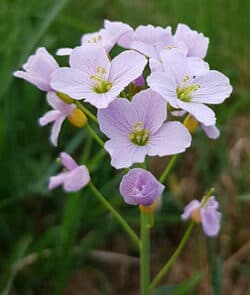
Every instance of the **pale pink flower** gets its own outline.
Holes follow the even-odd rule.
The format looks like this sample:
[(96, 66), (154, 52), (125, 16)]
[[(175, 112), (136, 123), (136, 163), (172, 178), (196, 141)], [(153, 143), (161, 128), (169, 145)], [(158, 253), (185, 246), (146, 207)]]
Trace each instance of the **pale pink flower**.
[[(84, 34), (81, 38), (81, 45), (85, 45), (87, 44), (100, 46), (100, 47), (104, 48), (107, 53), (115, 46), (120, 38), (126, 33), (133, 30), (132, 29), (129, 25), (121, 22), (105, 20), (104, 23), (104, 28), (103, 28), (96, 32), (92, 33), (88, 33)], [(62, 56), (71, 54), (73, 50), (72, 48), (60, 48), (62, 49), (58, 49), (56, 54)]]
[(189, 28), (187, 25), (183, 24), (178, 24), (174, 38), (176, 42), (181, 42), (185, 44), (188, 50), (187, 55), (188, 56), (198, 57), (203, 59), (206, 55), (208, 47), (209, 41), (209, 39), (203, 35), (203, 34)]
[(79, 165), (75, 162), (71, 156), (64, 152), (61, 152), (59, 158), (65, 169), (66, 170), (62, 172), (55, 176), (51, 176), (49, 180), (49, 190), (51, 190), (61, 185), (62, 185), (65, 191), (68, 192), (74, 192), (78, 191), (84, 187), (90, 182), (90, 178), (88, 170), (86, 166), (84, 165)]
[(51, 132), (50, 139), (53, 145), (57, 146), (58, 137), (60, 132), (63, 121), (71, 114), (72, 110), (76, 108), (77, 107), (73, 104), (67, 104), (62, 101), (54, 92), (49, 92), (47, 95), (47, 101), (48, 103), (53, 109), (44, 114), (39, 120), (39, 122), (40, 126), (44, 126), (50, 123), (52, 123), (53, 124)]
[(124, 175), (120, 184), (120, 192), (126, 203), (133, 205), (141, 205), (148, 206), (152, 205), (155, 200), (161, 195), (165, 187), (165, 186), (160, 183), (149, 171), (139, 168), (134, 168), (129, 171), (126, 175)]
[(162, 97), (158, 94), (149, 89), (137, 93), (133, 98), (131, 102), (126, 99), (119, 98), (110, 104), (108, 108), (104, 109), (98, 110), (98, 119), (101, 131), (107, 135), (110, 139), (105, 144), (105, 148), (109, 153), (111, 157), (111, 165), (117, 169), (126, 167), (130, 167), (133, 163), (144, 162), (145, 156), (162, 156), (171, 155), (183, 152), (191, 145), (191, 136), (185, 127), (179, 122), (170, 122), (164, 123), (167, 117), (166, 107), (166, 103)]
[(127, 85), (141, 75), (147, 62), (146, 58), (142, 55), (132, 50), (128, 50), (123, 52), (110, 61), (104, 49), (98, 46), (91, 45), (87, 45), (75, 48), (70, 56), (70, 67), (64, 67), (57, 70), (53, 73), (51, 84), (54, 90), (64, 93), (77, 100), (84, 100), (99, 108), (106, 108), (120, 93)]
[(59, 67), (56, 61), (53, 57), (53, 56), (49, 54), (46, 48), (41, 47), (36, 50), (35, 54), (30, 56), (27, 61), (23, 66), (24, 71), (18, 71), (14, 72), (14, 76), (25, 80), (33, 84), (39, 88), (40, 89), (47, 92), (52, 90), (50, 84), (51, 78), (51, 74)]
[(220, 72), (211, 70), (207, 71), (203, 74), (196, 76), (193, 69), (188, 61), (188, 59), (178, 54), (175, 56), (171, 56), (171, 58), (164, 57), (163, 60), (164, 72), (154, 72), (146, 79), (151, 89), (159, 93), (172, 107), (186, 111), (191, 114), (200, 122), (204, 125), (207, 126), (215, 125), (216, 119), (215, 112), (204, 104), (218, 104), (223, 102), (231, 94), (232, 90), (229, 79)]
[(220, 228), (221, 217), (221, 213), (216, 210), (219, 208), (219, 204), (216, 200), (215, 196), (211, 196), (203, 205), (203, 201), (194, 200), (189, 203), (184, 209), (184, 211), (181, 217), (183, 220), (192, 219), (197, 223), (201, 223), (204, 231), (207, 236), (214, 236), (218, 235)]

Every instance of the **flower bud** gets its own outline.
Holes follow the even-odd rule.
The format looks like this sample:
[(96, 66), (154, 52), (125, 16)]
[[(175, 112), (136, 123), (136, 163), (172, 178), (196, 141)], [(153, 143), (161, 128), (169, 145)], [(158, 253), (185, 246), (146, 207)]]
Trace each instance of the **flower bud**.
[(73, 103), (74, 101), (71, 97), (66, 94), (60, 92), (56, 92), (57, 96), (66, 103), (69, 104)]
[(143, 76), (142, 75), (140, 76), (136, 79), (133, 81), (133, 85), (136, 87), (141, 87), (141, 88), (145, 86), (145, 80)]
[(151, 212), (156, 206), (156, 200), (159, 195), (161, 195), (165, 187), (148, 171), (140, 168), (133, 168), (125, 175), (124, 175), (120, 184), (120, 192), (124, 200), (127, 204), (136, 205), (140, 205), (140, 210), (146, 210)]
[(199, 126), (199, 122), (193, 117), (194, 116), (188, 115), (185, 119), (183, 123), (185, 127), (189, 130), (190, 133), (194, 133), (198, 127)]
[(88, 120), (86, 116), (80, 109), (76, 108), (74, 109), (73, 109), (69, 116), (67, 118), (69, 122), (73, 125), (78, 128), (81, 128), (85, 126)]

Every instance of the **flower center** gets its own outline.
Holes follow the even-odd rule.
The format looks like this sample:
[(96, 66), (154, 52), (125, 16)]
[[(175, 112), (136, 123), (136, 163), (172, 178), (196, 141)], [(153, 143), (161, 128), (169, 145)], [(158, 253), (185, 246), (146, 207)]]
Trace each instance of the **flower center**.
[(142, 146), (146, 145), (148, 142), (150, 134), (148, 129), (144, 128), (144, 123), (142, 122), (137, 122), (133, 124), (132, 129), (132, 130), (129, 135), (129, 138), (131, 142), (137, 145)]
[(106, 80), (106, 76), (107, 72), (105, 68), (100, 66), (99, 65), (96, 69), (96, 73), (95, 75), (91, 75), (90, 78), (94, 83), (94, 84), (93, 88), (94, 92), (99, 93), (104, 93), (108, 92), (111, 88), (112, 86), (112, 82)]
[(95, 35), (94, 37), (87, 40), (87, 43), (91, 43), (89, 44), (94, 43), (95, 44), (101, 41), (102, 40), (102, 36), (100, 35)]
[(166, 47), (164, 48), (169, 50), (177, 48), (178, 47), (171, 45), (167, 45), (169, 46), (164, 46)]
[(192, 92), (196, 91), (196, 90), (200, 89), (200, 85), (198, 84), (191, 84), (188, 86), (186, 85), (190, 78), (187, 76), (185, 76), (182, 83), (181, 84), (176, 90), (177, 95), (179, 99), (183, 101), (188, 102), (190, 101), (192, 97), (191, 96)]

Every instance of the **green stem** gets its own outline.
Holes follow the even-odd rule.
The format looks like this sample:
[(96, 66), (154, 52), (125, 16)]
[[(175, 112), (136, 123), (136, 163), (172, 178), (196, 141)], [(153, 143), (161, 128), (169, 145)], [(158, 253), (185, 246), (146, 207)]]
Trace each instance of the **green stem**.
[(87, 130), (90, 134), (98, 143), (103, 149), (104, 145), (104, 142), (95, 131), (89, 124), (85, 124), (87, 125), (85, 126)]
[(90, 111), (79, 101), (74, 101), (75, 105), (82, 111), (90, 118), (95, 122), (98, 123), (97, 117)]
[(137, 235), (125, 220), (111, 205), (99, 191), (91, 181), (89, 184), (89, 186), (92, 191), (101, 202), (106, 208), (120, 224), (134, 242), (139, 248), (140, 246), (140, 241)]
[(149, 235), (151, 226), (148, 218), (150, 214), (143, 212), (141, 209), (141, 237), (140, 258), (140, 294), (143, 295), (149, 295), (150, 293), (149, 285), (150, 283), (150, 261), (149, 257), (150, 249), (150, 237)]
[(192, 221), (191, 221), (182, 238), (178, 246), (175, 251), (170, 258), (166, 263), (155, 277), (152, 282), (150, 286), (151, 290), (156, 287), (163, 277), (169, 270), (180, 254), (186, 243), (191, 233), (195, 223)]
[(175, 163), (176, 160), (178, 156), (178, 154), (177, 154), (173, 156), (172, 157), (165, 169), (159, 179), (160, 182), (163, 183), (164, 183), (165, 180), (172, 168)]

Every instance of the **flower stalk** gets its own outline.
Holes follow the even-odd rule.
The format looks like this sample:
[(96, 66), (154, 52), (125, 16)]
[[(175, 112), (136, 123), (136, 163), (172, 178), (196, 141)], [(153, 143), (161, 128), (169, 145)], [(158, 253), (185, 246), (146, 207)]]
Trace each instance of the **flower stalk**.
[(140, 241), (137, 235), (136, 234), (126, 221), (112, 206), (105, 198), (91, 181), (89, 184), (89, 187), (94, 194), (104, 206), (113, 216), (123, 228), (128, 235), (129, 235), (131, 239), (137, 246), (138, 247), (140, 247)]
[(98, 121), (96, 116), (90, 111), (79, 101), (75, 100), (74, 102), (77, 107), (83, 112), (91, 119), (96, 123), (98, 124)]
[(149, 214), (147, 213), (143, 210), (139, 210), (141, 211), (141, 219), (140, 223), (141, 227), (141, 236), (140, 257), (140, 294), (143, 295), (149, 295), (150, 293), (149, 285), (150, 283), (150, 229), (152, 225), (151, 224), (150, 216), (153, 213)]
[(150, 286), (150, 288), (151, 290), (157, 286), (162, 279), (172, 266), (176, 260), (179, 256), (186, 243), (189, 238), (195, 224), (193, 221), (191, 221), (182, 238), (178, 246), (175, 251), (166, 263), (155, 277), (152, 282)]
[(96, 141), (102, 148), (104, 147), (104, 143), (103, 141), (95, 131), (89, 124), (86, 124), (86, 128), (89, 133)]

